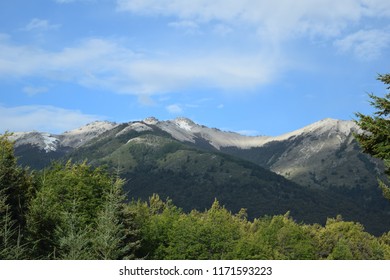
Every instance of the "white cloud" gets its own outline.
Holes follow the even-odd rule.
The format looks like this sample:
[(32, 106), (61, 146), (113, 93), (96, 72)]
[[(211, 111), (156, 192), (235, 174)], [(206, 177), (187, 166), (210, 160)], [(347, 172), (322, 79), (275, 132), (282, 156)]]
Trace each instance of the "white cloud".
[(31, 96), (41, 93), (44, 93), (48, 91), (49, 89), (46, 87), (37, 87), (27, 86), (23, 88), (22, 91), (28, 95)]
[[(153, 104), (150, 99), (153, 95), (170, 92), (178, 92), (189, 87), (209, 88), (239, 92), (243, 90), (255, 88), (271, 82), (291, 66), (293, 50), (283, 50), (283, 41), (295, 36), (324, 36), (332, 39), (345, 37), (334, 44), (342, 51), (352, 51), (360, 56), (376, 57), (388, 45), (388, 36), (383, 36), (378, 45), (373, 47), (372, 43), (375, 34), (357, 37), (353, 33), (350, 37), (343, 35), (346, 26), (379, 12), (377, 7), (381, 7), (382, 16), (390, 15), (389, 1), (373, 0), (376, 5), (367, 0), (348, 0), (340, 1), (320, 0), (316, 1), (308, 0), (293, 1), (289, 0), (272, 1), (258, 0), (218, 0), (210, 1), (203, 0), (185, 1), (179, 0), (117, 0), (119, 10), (145, 15), (167, 15), (170, 27), (186, 30), (197, 30), (206, 23), (209, 23), (208, 30), (221, 35), (227, 35), (239, 25), (245, 30), (260, 35), (259, 46), (248, 50), (245, 45), (214, 45), (209, 40), (206, 49), (199, 49), (188, 47), (178, 54), (165, 49), (158, 52), (149, 49), (144, 53), (138, 53), (119, 41), (95, 38), (90, 38), (57, 51), (51, 51), (27, 45), (18, 45), (11, 43), (9, 38), (0, 35), (0, 79), (27, 77), (35, 77), (72, 82), (90, 88), (104, 89), (118, 93), (138, 95), (142, 104)], [(29, 28), (50, 27), (50, 23), (43, 20), (36, 20)], [(234, 36), (240, 37), (235, 31)]]
[(193, 35), (202, 33), (200, 30), (199, 26), (196, 22), (188, 20), (184, 20), (182, 21), (178, 21), (170, 22), (168, 25), (168, 26), (182, 31), (186, 34)]
[(44, 20), (36, 18), (34, 18), (23, 28), (22, 29), (22, 30), (27, 31), (31, 31), (35, 30), (42, 31), (47, 31), (59, 28), (62, 25), (56, 24), (50, 24), (48, 20)]
[(138, 96), (138, 101), (141, 105), (148, 106), (152, 106), (156, 105), (156, 102), (148, 95), (142, 94)]
[(62, 4), (70, 3), (73, 2), (78, 1), (76, 0), (55, 0), (55, 2)]
[(54, 80), (64, 80), (74, 82), (86, 87), (107, 89), (119, 93), (151, 96), (155, 94), (178, 91), (187, 86), (197, 86), (224, 89), (252, 88), (271, 81), (281, 65), (282, 60), (269, 54), (250, 53), (242, 54), (214, 51), (210, 51), (206, 54), (196, 54), (186, 53), (181, 56), (174, 54), (162, 55), (154, 54), (144, 55), (138, 54), (114, 41), (92, 38), (83, 41), (76, 46), (68, 47), (56, 52), (43, 50), (26, 45), (14, 45), (4, 38), (0, 42), (0, 77), (4, 78), (35, 77), (42, 77)]
[[(89, 2), (93, 4), (94, 4), (99, 1), (103, 1), (101, 0), (52, 0), (55, 2), (61, 4), (68, 4), (76, 2)], [(111, 0), (104, 0), (107, 1), (113, 1)]]
[(185, 107), (190, 108), (198, 108), (201, 106), (198, 104), (187, 104), (189, 103), (185, 104)]
[(179, 0), (117, 0), (117, 5), (119, 10), (145, 15), (161, 15), (200, 22), (210, 22), (214, 21), (231, 24), (248, 24), (254, 26), (266, 38), (274, 40), (282, 40), (294, 34), (305, 34), (325, 36), (334, 36), (339, 34), (349, 23), (358, 21), (364, 17), (390, 16), (390, 5), (388, 0), (345, 0), (341, 1), (327, 0), (299, 0), (295, 1), (287, 0), (270, 1), (266, 0), (216, 0), (212, 1), (204, 0), (183, 1)]
[(226, 25), (222, 24), (218, 24), (213, 27), (213, 32), (218, 35), (223, 36), (225, 36), (231, 33), (233, 30), (232, 28)]
[(77, 46), (64, 48), (61, 52), (53, 52), (40, 49), (27, 45), (20, 46), (12, 44), (6, 40), (0, 41), (0, 75), (4, 77), (39, 76), (48, 77), (54, 79), (74, 79), (80, 81), (92, 74), (103, 74), (115, 70), (119, 71), (116, 67), (119, 61), (124, 60), (123, 63), (132, 58), (132, 52), (122, 49), (113, 42), (97, 39), (89, 39), (82, 42)]
[(129, 73), (133, 73), (132, 78), (137, 81), (134, 90), (137, 92), (161, 92), (176, 91), (181, 89), (186, 86), (194, 86), (213, 87), (225, 89), (250, 88), (269, 82), (275, 74), (278, 61), (271, 61), (257, 54), (240, 55), (216, 53), (205, 56), (189, 56), (176, 58), (172, 61), (168, 59), (144, 60), (140, 60), (133, 63), (129, 68)]
[(361, 30), (357, 32), (349, 35), (342, 39), (335, 41), (334, 45), (342, 52), (351, 52), (355, 55), (362, 60), (373, 60), (379, 58), (383, 50), (389, 47), (390, 41), (390, 34), (388, 31), (378, 30)]
[(264, 48), (278, 50), (282, 53), (291, 51), (284, 49), (285, 42), (295, 38), (310, 38), (312, 42), (323, 40), (333, 42), (337, 40), (334, 45), (342, 51), (352, 51), (359, 59), (371, 60), (379, 57), (384, 49), (389, 47), (388, 35), (383, 33), (389, 30), (379, 32), (362, 30), (357, 32), (366, 19), (375, 18), (374, 20), (390, 18), (390, 0), (345, 0), (341, 1), (331, 0), (299, 0), (295, 1), (287, 0), (270, 1), (266, 0), (196, 0), (192, 1), (172, 0), (117, 0), (117, 6), (120, 11), (143, 15), (162, 16), (177, 19), (181, 22), (190, 22), (195, 25), (209, 23), (214, 34), (225, 36), (236, 30), (245, 30), (258, 38)]
[(185, 20), (181, 21), (177, 21), (171, 22), (168, 24), (171, 28), (172, 27), (180, 29), (198, 29), (199, 26), (198, 25), (196, 22), (188, 20)]
[(172, 104), (167, 106), (166, 107), (167, 111), (172, 114), (178, 114), (183, 112), (183, 111), (182, 107), (178, 104)]
[(0, 119), (2, 120), (0, 123), (0, 132), (3, 132), (7, 130), (11, 132), (27, 131), (31, 131), (33, 130), (54, 133), (59, 133), (76, 128), (87, 123), (103, 118), (100, 116), (84, 114), (82, 112), (75, 110), (71, 110), (50, 106), (39, 106), (41, 105), (31, 106), (5, 107), (0, 104)]
[(362, 5), (367, 7), (366, 8), (364, 12), (366, 16), (372, 16), (377, 18), (380, 17), (389, 17), (390, 15), (390, 1), (384, 0), (361, 0)]

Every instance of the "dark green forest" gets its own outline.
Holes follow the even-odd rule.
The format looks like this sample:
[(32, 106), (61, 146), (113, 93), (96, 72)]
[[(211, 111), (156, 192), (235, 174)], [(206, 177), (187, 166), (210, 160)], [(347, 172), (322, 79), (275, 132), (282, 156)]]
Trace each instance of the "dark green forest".
[(358, 223), (343, 220), (340, 216), (328, 219), (325, 225), (296, 223), (290, 214), (260, 217), (249, 221), (245, 209), (232, 214), (216, 200), (208, 210), (185, 212), (179, 208), (169, 199), (163, 200), (156, 194), (150, 197), (148, 201), (127, 201), (123, 189), (124, 181), (116, 174), (109, 174), (107, 170), (90, 166), (86, 162), (76, 163), (69, 161), (64, 164), (56, 163), (41, 171), (33, 171), (17, 165), (12, 142), (5, 133), (0, 139), (0, 259), (199, 259), (390, 259), (390, 232), (377, 237), (365, 232), (363, 226)]

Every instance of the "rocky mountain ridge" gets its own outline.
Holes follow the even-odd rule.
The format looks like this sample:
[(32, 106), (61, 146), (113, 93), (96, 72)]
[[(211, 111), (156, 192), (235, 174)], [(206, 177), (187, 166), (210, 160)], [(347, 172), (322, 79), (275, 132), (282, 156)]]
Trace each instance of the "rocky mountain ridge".
[(116, 127), (122, 127), (115, 135), (119, 137), (131, 131), (138, 132), (146, 132), (161, 131), (166, 133), (172, 138), (184, 143), (188, 143), (212, 151), (218, 151), (239, 157), (248, 160), (296, 182), (303, 185), (315, 187), (322, 187), (345, 186), (352, 187), (366, 183), (371, 185), (376, 184), (376, 177), (381, 175), (383, 168), (380, 162), (362, 153), (352, 134), (361, 132), (358, 126), (352, 121), (343, 121), (328, 118), (312, 124), (298, 130), (274, 137), (268, 136), (247, 136), (232, 132), (223, 131), (197, 124), (189, 119), (180, 117), (173, 120), (163, 121), (151, 117), (143, 120), (120, 124), (104, 121), (97, 121), (59, 135), (35, 132), (23, 133), (15, 133), (13, 137), (17, 149), (26, 145), (30, 145), (36, 149), (59, 156), (87, 144), (93, 139)]
[[(255, 147), (260, 147), (270, 142), (277, 141), (283, 141), (293, 137), (296, 137), (304, 133), (339, 133), (348, 134), (352, 131), (357, 131), (358, 129), (355, 123), (351, 121), (343, 121), (331, 119), (325, 119), (298, 130), (274, 137), (268, 136), (247, 136), (234, 132), (225, 131), (200, 125), (187, 118), (180, 117), (173, 120), (160, 121), (152, 116), (141, 121), (128, 122), (125, 131), (133, 130), (138, 131), (151, 130), (155, 127), (167, 132), (174, 138), (180, 141), (195, 142), (195, 139), (200, 138), (209, 141), (210, 145), (218, 149), (222, 147), (235, 147), (243, 149), (247, 149)], [(36, 146), (49, 152), (59, 146), (63, 146), (75, 148), (82, 146), (82, 144), (119, 125), (117, 123), (105, 121), (95, 121), (79, 128), (59, 134), (51, 134), (47, 132), (39, 132), (35, 131), (29, 132), (15, 132), (12, 137), (16, 146), (28, 144)]]
[(67, 160), (82, 161), (86, 159), (93, 165), (110, 167), (113, 172), (118, 172), (127, 182), (125, 186), (130, 198), (146, 199), (153, 193), (172, 198), (176, 204), (186, 210), (197, 209), (202, 210), (210, 206), (215, 197), (235, 213), (242, 207), (247, 209), (250, 217), (273, 214), (282, 214), (290, 210), (295, 219), (310, 222), (324, 222), (326, 218), (341, 214), (347, 219), (359, 221), (365, 225), (369, 231), (378, 233), (390, 227), (390, 205), (382, 196), (377, 184), (377, 178), (382, 172), (381, 163), (362, 153), (353, 134), (360, 131), (354, 122), (326, 119), (292, 132), (277, 137), (261, 136), (246, 136), (200, 125), (186, 118), (178, 118), (167, 121), (160, 121), (155, 118), (148, 118), (143, 120), (125, 123), (95, 122), (74, 130), (58, 135), (34, 132), (14, 134), (15, 150), (20, 164), (40, 169), (49, 165), (52, 160)]

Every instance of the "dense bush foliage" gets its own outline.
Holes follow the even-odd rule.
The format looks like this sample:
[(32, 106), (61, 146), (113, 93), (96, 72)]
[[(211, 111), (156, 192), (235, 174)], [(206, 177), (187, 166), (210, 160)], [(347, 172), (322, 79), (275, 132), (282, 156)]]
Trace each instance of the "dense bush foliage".
[(361, 224), (343, 221), (340, 216), (328, 220), (325, 226), (298, 224), (287, 214), (260, 218), (253, 221), (247, 221), (245, 209), (234, 215), (219, 205), (218, 201), (214, 202), (211, 208), (202, 212), (194, 211), (186, 214), (172, 204), (170, 200), (164, 202), (156, 194), (150, 198), (149, 203), (137, 201), (127, 205), (136, 213), (135, 221), (141, 233), (141, 245), (137, 251), (137, 257), (152, 259), (390, 259), (389, 233), (378, 238), (366, 233)]

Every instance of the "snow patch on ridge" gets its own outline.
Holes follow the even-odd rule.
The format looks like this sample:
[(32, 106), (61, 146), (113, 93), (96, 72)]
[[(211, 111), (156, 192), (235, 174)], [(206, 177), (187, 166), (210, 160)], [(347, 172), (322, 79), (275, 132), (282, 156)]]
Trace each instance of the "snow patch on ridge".
[(83, 134), (94, 133), (98, 134), (106, 131), (113, 128), (114, 127), (118, 125), (115, 123), (110, 122), (106, 121), (95, 121), (79, 128), (69, 131), (64, 132), (63, 134), (66, 135), (78, 135)]
[(157, 118), (153, 117), (149, 117), (145, 119), (144, 118), (143, 122), (148, 125), (156, 125), (159, 121)]
[[(322, 138), (327, 138), (329, 143), (333, 145), (341, 143), (354, 132), (361, 132), (360, 128), (352, 121), (342, 121), (328, 118), (312, 124), (298, 130), (275, 137), (263, 136), (248, 136), (233, 132), (222, 131), (218, 129), (208, 127), (197, 124), (189, 119), (181, 117), (173, 120), (161, 121), (153, 117), (149, 117), (142, 121), (130, 122), (124, 129), (117, 133), (117, 136), (121, 135), (132, 130), (137, 132), (152, 131), (157, 127), (166, 132), (179, 141), (194, 143), (198, 140), (202, 141), (206, 141), (212, 146), (218, 149), (225, 147), (236, 147), (242, 149), (247, 149), (261, 147), (268, 143), (276, 141), (279, 142), (309, 134), (313, 137)], [(15, 146), (26, 144), (34, 145), (47, 152), (56, 151), (59, 146), (76, 148), (81, 146), (85, 143), (101, 134), (118, 126), (118, 124), (106, 121), (96, 121), (74, 130), (68, 131), (60, 135), (53, 135), (48, 133), (30, 132), (22, 132), (16, 133), (11, 137), (15, 142)], [(328, 148), (327, 145), (316, 146), (312, 144), (311, 148), (316, 150), (307, 151), (302, 149), (302, 154), (316, 152)]]
[(81, 146), (83, 142), (88, 141), (117, 126), (118, 124), (106, 121), (95, 121), (79, 128), (69, 131), (64, 132), (61, 136), (61, 142), (62, 146), (77, 147)]
[[(292, 132), (281, 135), (282, 136), (273, 137), (273, 141), (282, 141), (287, 140), (292, 137), (296, 137), (303, 134), (311, 134), (319, 136), (326, 134), (328, 138), (336, 134), (340, 135), (347, 136), (353, 132), (361, 132), (360, 128), (352, 121), (346, 121), (327, 118)], [(339, 138), (342, 136), (338, 136)]]
[(268, 143), (275, 141), (284, 141), (290, 138), (306, 134), (311, 134), (317, 136), (322, 136), (325, 134), (329, 138), (335, 135), (340, 142), (343, 141), (342, 138), (346, 137), (354, 131), (359, 131), (359, 129), (353, 121), (342, 121), (328, 118), (315, 123), (298, 130), (275, 137), (263, 136), (247, 136), (232, 132), (221, 131), (217, 129), (210, 128), (199, 125), (186, 118), (178, 118), (172, 121), (166, 121), (158, 123), (158, 126), (163, 130), (169, 133), (171, 136), (180, 141), (185, 141), (195, 143), (196, 138), (201, 138), (207, 141), (217, 149), (221, 149), (223, 147), (235, 147), (243, 149), (248, 149), (256, 147), (261, 147)]
[(42, 150), (45, 150), (46, 153), (57, 150), (59, 143), (59, 141), (58, 136), (47, 133), (42, 133), (32, 131), (34, 132), (19, 132), (13, 133), (13, 134), (10, 138), (10, 140), (15, 141), (15, 147), (17, 147), (23, 145), (31, 145), (37, 147)]
[(180, 128), (185, 130), (187, 131), (191, 131), (194, 124), (195, 125), (191, 120), (184, 118), (176, 118), (173, 122)]
[(116, 134), (116, 136), (119, 136), (131, 131), (141, 132), (148, 131), (153, 131), (153, 129), (152, 128), (148, 126), (143, 123), (137, 122), (133, 122), (135, 123), (131, 123), (125, 128)]
[(44, 149), (46, 152), (47, 153), (51, 151), (56, 151), (59, 141), (56, 137), (54, 137), (51, 135), (47, 133), (42, 133), (44, 144), (45, 145)]
[(178, 118), (172, 121), (159, 122), (158, 127), (165, 131), (171, 135), (171, 136), (180, 141), (185, 141), (195, 143), (197, 138), (203, 139), (209, 142), (213, 146), (217, 149), (224, 147), (235, 146), (243, 149), (247, 149), (258, 146), (262, 145), (269, 137), (260, 136), (254, 137), (246, 136), (233, 132), (227, 132), (216, 129), (203, 126), (199, 125), (188, 119), (184, 118)]

